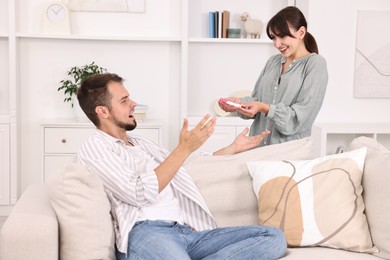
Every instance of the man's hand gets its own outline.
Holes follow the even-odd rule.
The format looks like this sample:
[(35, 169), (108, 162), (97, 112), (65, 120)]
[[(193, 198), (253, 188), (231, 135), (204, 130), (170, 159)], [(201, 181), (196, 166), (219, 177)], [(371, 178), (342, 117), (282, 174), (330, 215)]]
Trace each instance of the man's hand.
[(205, 142), (213, 133), (216, 122), (216, 118), (211, 116), (210, 114), (206, 114), (202, 119), (192, 130), (188, 131), (188, 120), (184, 118), (183, 126), (180, 133), (179, 139), (179, 143), (178, 148), (184, 149), (186, 151), (190, 153), (194, 152), (198, 148), (205, 143)]
[(214, 131), (214, 127), (216, 123), (216, 118), (211, 116), (210, 114), (206, 114), (202, 119), (192, 130), (188, 131), (188, 120), (184, 118), (183, 126), (180, 133), (179, 140), (179, 144), (172, 152), (155, 170), (158, 179), (159, 187), (159, 193), (168, 185), (171, 180), (175, 175), (183, 163), (191, 153), (197, 149), (211, 136)]
[(247, 136), (248, 131), (249, 133), (249, 128), (245, 128), (235, 139), (232, 144), (215, 152), (214, 151), (214, 155), (226, 155), (239, 153), (253, 148), (257, 147), (265, 137), (269, 135), (270, 131), (268, 130), (263, 131), (261, 134), (254, 136)]

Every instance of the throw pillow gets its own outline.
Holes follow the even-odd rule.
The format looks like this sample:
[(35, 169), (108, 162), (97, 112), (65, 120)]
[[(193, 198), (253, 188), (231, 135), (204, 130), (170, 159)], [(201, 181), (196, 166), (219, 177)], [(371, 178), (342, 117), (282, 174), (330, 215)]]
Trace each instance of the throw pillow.
[(311, 158), (312, 141), (309, 137), (304, 139), (266, 146), (254, 149), (234, 155), (222, 156), (195, 156), (189, 159), (183, 166), (191, 176), (198, 187), (215, 219), (219, 226), (257, 225), (257, 203), (256, 196), (253, 194), (251, 186), (252, 181), (245, 163), (249, 161), (258, 160), (278, 160), (287, 159), (294, 160)]
[(367, 147), (367, 152), (364, 169), (363, 179), (362, 183), (364, 188), (363, 197), (366, 208), (366, 213), (372, 238), (374, 245), (379, 248), (379, 252), (374, 254), (386, 259), (390, 259), (390, 198), (390, 191), (389, 187), (390, 181), (390, 151), (373, 138), (366, 137), (362, 136), (357, 138), (352, 141), (348, 149), (348, 150), (357, 149), (363, 147)]
[(370, 252), (374, 251), (364, 210), (364, 203), (361, 195), (362, 191), (361, 182), (366, 152), (365, 147), (351, 152), (333, 155), (305, 161), (266, 161), (248, 162), (248, 167), (253, 180), (253, 188), (258, 198), (259, 214), (259, 224), (278, 227), (284, 230), (287, 241), (290, 247), (307, 246), (324, 246), (360, 252)]
[(110, 214), (110, 205), (101, 181), (97, 175), (91, 171), (85, 166), (74, 163), (70, 163), (62, 170), (48, 180), (50, 200), (58, 218), (60, 234), (60, 259), (66, 260), (83, 259), (115, 259), (114, 242), (115, 238), (113, 226)]

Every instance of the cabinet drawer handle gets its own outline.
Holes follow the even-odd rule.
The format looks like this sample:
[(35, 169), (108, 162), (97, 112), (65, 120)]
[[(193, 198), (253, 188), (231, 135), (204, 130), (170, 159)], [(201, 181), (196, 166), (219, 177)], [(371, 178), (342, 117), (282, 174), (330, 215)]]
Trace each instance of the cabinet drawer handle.
[(67, 141), (64, 137), (61, 141), (61, 142), (65, 144)]

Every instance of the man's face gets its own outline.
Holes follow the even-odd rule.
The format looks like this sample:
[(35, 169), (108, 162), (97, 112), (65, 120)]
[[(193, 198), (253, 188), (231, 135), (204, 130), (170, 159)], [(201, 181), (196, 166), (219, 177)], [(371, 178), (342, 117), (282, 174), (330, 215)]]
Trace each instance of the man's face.
[(125, 87), (121, 83), (115, 82), (110, 82), (108, 85), (108, 89), (112, 97), (111, 101), (111, 105), (110, 116), (114, 124), (118, 127), (127, 130), (125, 131), (130, 131), (136, 128), (137, 124), (136, 120), (133, 115), (134, 111), (134, 107), (136, 106), (136, 102), (135, 102), (129, 98), (129, 94)]

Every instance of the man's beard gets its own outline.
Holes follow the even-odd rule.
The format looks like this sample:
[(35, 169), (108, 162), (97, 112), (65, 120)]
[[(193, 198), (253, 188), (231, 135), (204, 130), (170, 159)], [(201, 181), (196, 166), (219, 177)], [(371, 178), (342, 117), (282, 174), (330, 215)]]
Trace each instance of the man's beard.
[(126, 123), (119, 121), (115, 116), (114, 121), (115, 125), (126, 130), (127, 131), (131, 131), (135, 129), (137, 125), (137, 123), (134, 117), (134, 122), (132, 123)]

